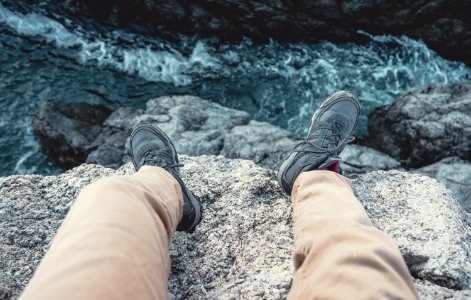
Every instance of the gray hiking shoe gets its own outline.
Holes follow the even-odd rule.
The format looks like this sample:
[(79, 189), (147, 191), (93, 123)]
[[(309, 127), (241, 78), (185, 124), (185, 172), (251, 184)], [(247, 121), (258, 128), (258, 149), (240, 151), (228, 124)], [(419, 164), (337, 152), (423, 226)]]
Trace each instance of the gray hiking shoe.
[(201, 219), (201, 207), (198, 201), (191, 191), (184, 184), (180, 177), (179, 169), (182, 165), (178, 161), (178, 156), (173, 144), (167, 135), (157, 127), (146, 124), (140, 126), (133, 131), (131, 135), (131, 154), (134, 166), (137, 172), (143, 165), (157, 166), (161, 167), (168, 171), (179, 183), (181, 187), (184, 201), (183, 210), (183, 217), (177, 227), (177, 231), (183, 231), (192, 232)]
[(330, 170), (339, 173), (339, 163), (341, 159), (338, 156), (344, 148), (346, 144), (354, 140), (353, 134), (356, 128), (360, 110), (360, 104), (357, 96), (349, 92), (343, 91), (339, 91), (326, 99), (315, 112), (312, 118), (310, 127), (306, 139), (297, 145), (294, 150), (281, 166), (278, 172), (278, 180), (280, 185), (289, 196), (292, 190), (293, 185), (296, 179), (301, 172), (313, 170)]

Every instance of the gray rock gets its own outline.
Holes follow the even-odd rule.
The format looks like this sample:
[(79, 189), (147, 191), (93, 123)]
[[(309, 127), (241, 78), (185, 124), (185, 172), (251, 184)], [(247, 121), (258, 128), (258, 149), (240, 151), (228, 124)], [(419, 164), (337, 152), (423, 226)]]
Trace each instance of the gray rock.
[[(145, 110), (128, 107), (123, 107), (116, 110), (100, 124), (95, 124), (93, 130), (87, 131), (87, 138), (77, 139), (72, 149), (83, 154), (79, 157), (74, 156), (74, 163), (79, 164), (84, 162), (98, 164), (116, 169), (124, 163), (129, 162), (129, 136), (133, 128), (142, 123), (148, 123), (156, 125), (163, 129), (170, 137), (174, 143), (179, 153), (189, 155), (223, 155), (229, 158), (238, 158), (252, 160), (261, 166), (277, 170), (283, 161), (291, 152), (301, 138), (288, 131), (268, 123), (251, 120), (250, 115), (245, 112), (221, 106), (194, 96), (173, 96), (154, 99), (148, 101)], [(373, 170), (382, 170), (399, 168), (398, 162), (383, 153), (363, 146), (353, 145), (348, 145), (341, 155), (345, 164), (343, 168), (346, 175), (353, 176)], [(52, 153), (46, 152), (52, 158), (58, 157), (62, 159), (68, 155), (69, 151), (64, 151), (59, 147)], [(48, 141), (53, 137), (47, 137)]]
[(377, 170), (383, 170), (400, 169), (400, 163), (386, 154), (368, 147), (353, 144), (351, 145), (347, 145), (340, 155), (342, 159), (342, 169), (345, 175), (349, 177), (355, 177), (360, 174)]
[[(97, 149), (88, 156), (87, 163), (98, 163), (110, 167), (116, 167), (129, 159), (126, 155), (129, 151), (129, 141), (126, 140), (133, 128), (143, 123), (150, 123), (158, 126), (167, 133), (175, 145), (179, 153), (189, 155), (220, 154), (225, 147), (227, 153), (228, 146), (225, 146), (226, 141), (233, 141), (234, 133), (227, 139), (234, 128), (247, 126), (251, 119), (250, 115), (245, 112), (224, 107), (218, 104), (210, 102), (194, 96), (176, 96), (172, 97), (162, 97), (148, 101), (143, 112), (133, 111), (128, 115), (129, 108), (121, 108), (111, 115), (104, 123), (108, 127), (100, 135), (95, 142), (100, 145)], [(269, 157), (273, 156), (270, 146), (272, 142), (277, 143), (274, 139), (266, 135), (262, 136), (270, 145), (263, 148), (267, 153), (250, 153), (246, 158), (256, 158), (260, 156)], [(116, 155), (116, 160), (110, 161), (107, 154), (110, 148)], [(259, 129), (256, 136), (251, 135), (248, 139), (256, 139), (261, 142), (263, 140)], [(268, 128), (273, 128), (272, 133), (280, 128), (264, 123), (259, 123)], [(233, 153), (232, 157), (243, 157), (241, 153)], [(291, 137), (291, 133), (283, 131), (285, 135)], [(278, 133), (279, 138), (284, 138)], [(274, 163), (274, 159), (268, 160)], [(241, 145), (233, 145), (239, 147)]]
[[(208, 37), (217, 37), (222, 40), (231, 41), (238, 40), (244, 37), (249, 37), (258, 42), (265, 42), (271, 38), (283, 42), (301, 41), (306, 42), (316, 42), (320, 40), (329, 40), (335, 42), (364, 42), (366, 37), (357, 31), (361, 30), (375, 34), (405, 34), (414, 38), (423, 40), (430, 47), (445, 57), (471, 64), (471, 22), (469, 16), (471, 5), (470, 1), (423, 0), (419, 1), (355, 0), (342, 1), (326, 0), (321, 1), (291, 0), (279, 1), (261, 0), (255, 1), (233, 0), (218, 1), (206, 0), (195, 1), (157, 0), (136, 1), (128, 0), (102, 2), (71, 0), (56, 0), (55, 3), (62, 3), (62, 8), (77, 14), (91, 16), (101, 21), (121, 28), (130, 26), (135, 30), (139, 28), (147, 33), (162, 34), (167, 31), (177, 32), (193, 36)], [(131, 26), (136, 24), (143, 26)]]
[(251, 160), (262, 166), (277, 170), (283, 161), (291, 152), (295, 146), (300, 140), (297, 136), (288, 131), (267, 123), (254, 121), (250, 121), (250, 123), (246, 125), (234, 127), (225, 137), (224, 144), (221, 154), (229, 158), (239, 158)]
[[(274, 171), (256, 166), (252, 161), (226, 159), (221, 156), (209, 156), (191, 157), (182, 156), (182, 177), (201, 201), (204, 209), (204, 218), (193, 234), (177, 232), (171, 248), (172, 268), (169, 284), (169, 292), (175, 299), (267, 299), (286, 297), (293, 274), (291, 258), (293, 245), (290, 201), (277, 185)], [(447, 190), (435, 180), (427, 177), (395, 171), (380, 171), (362, 175), (354, 183), (355, 191), (375, 224), (387, 232), (399, 245), (417, 281), (419, 293), (427, 299), (432, 295), (444, 295), (463, 300), (469, 294), (470, 282), (470, 216), (462, 210)], [(58, 176), (41, 176), (33, 175), (0, 177), (0, 284), (16, 298), (31, 276), (75, 197), (83, 186), (101, 177), (134, 172), (129, 164), (117, 171), (94, 165), (83, 165)], [(455, 288), (465, 289), (458, 292)]]
[(452, 191), (455, 197), (463, 208), (467, 211), (471, 213), (471, 162), (463, 160), (457, 157), (450, 157), (442, 160), (434, 164), (413, 171), (435, 178)]
[(91, 150), (90, 146), (102, 129), (102, 124), (112, 111), (103, 106), (84, 103), (69, 103), (65, 104), (47, 103), (32, 118), (32, 123), (34, 131), (39, 138), (42, 150), (47, 155), (56, 162), (58, 166), (69, 168), (77, 165), (83, 163)]
[[(133, 128), (142, 123), (148, 123), (156, 125), (163, 129), (170, 137), (174, 143), (179, 153), (189, 155), (223, 155), (229, 158), (238, 158), (252, 160), (261, 166), (277, 170), (283, 161), (291, 152), (301, 138), (288, 131), (268, 123), (251, 120), (250, 115), (245, 112), (227, 108), (194, 96), (175, 96), (171, 97), (162, 97), (148, 101), (144, 112), (127, 108), (121, 108), (114, 112), (104, 123), (107, 127), (93, 143), (95, 150), (87, 157), (87, 163), (95, 163), (114, 168), (130, 160), (126, 154), (129, 149), (129, 143), (126, 139)], [(345, 164), (344, 168), (347, 175), (352, 176), (373, 170), (385, 170), (399, 167), (399, 163), (381, 152), (362, 146), (348, 145), (342, 154)]]
[(127, 130), (132, 127), (131, 120), (144, 112), (142, 110), (132, 107), (121, 107), (113, 112), (104, 122), (103, 125), (118, 129)]
[(233, 127), (247, 124), (251, 118), (249, 114), (245, 112), (224, 107), (218, 104), (210, 102), (194, 96), (180, 96), (176, 97), (163, 97), (148, 101), (146, 107), (145, 114), (134, 119), (134, 125), (143, 122), (155, 123), (169, 135), (178, 150), (182, 153), (189, 155), (214, 154), (219, 154), (223, 147), (224, 137)]
[(91, 144), (91, 148), (96, 150), (91, 151), (87, 156), (86, 163), (97, 164), (117, 169), (123, 164), (123, 152), (125, 148), (125, 144), (128, 138), (130, 133), (130, 129), (122, 129), (118, 127), (105, 127)]
[(396, 241), (414, 277), (431, 282), (437, 285), (453, 289), (471, 289), (471, 248), (470, 215), (463, 211), (450, 192), (440, 183), (429, 177), (397, 171), (375, 171), (361, 176), (355, 181), (354, 190), (367, 211), (375, 226), (385, 231), (392, 239)]
[(454, 84), (432, 86), (422, 89), (416, 90), (406, 94), (395, 101), (392, 105), (378, 108), (370, 114), (368, 123), (369, 139), (374, 146), (411, 167), (421, 167), (438, 161), (447, 157), (458, 156), (466, 160), (471, 160), (471, 82), (466, 82)]
[(427, 300), (442, 300), (446, 299), (461, 300), (466, 300), (471, 299), (471, 290), (468, 289), (464, 290), (454, 290), (446, 288), (441, 286), (435, 285), (430, 282), (418, 279), (414, 279), (414, 282), (420, 296), (420, 299)]

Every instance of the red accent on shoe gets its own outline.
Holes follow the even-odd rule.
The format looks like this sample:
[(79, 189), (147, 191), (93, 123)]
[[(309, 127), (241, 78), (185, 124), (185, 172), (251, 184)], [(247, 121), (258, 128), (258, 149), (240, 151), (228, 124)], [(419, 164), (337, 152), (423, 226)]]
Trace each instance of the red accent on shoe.
[(337, 173), (339, 173), (339, 161), (334, 161), (329, 164), (321, 168), (320, 170), (327, 170)]

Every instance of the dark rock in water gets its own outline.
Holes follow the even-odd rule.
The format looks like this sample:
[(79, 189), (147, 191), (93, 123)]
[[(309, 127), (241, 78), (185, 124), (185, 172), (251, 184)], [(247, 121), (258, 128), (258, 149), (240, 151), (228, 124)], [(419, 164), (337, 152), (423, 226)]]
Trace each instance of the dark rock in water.
[(105, 127), (91, 145), (91, 148), (96, 149), (89, 153), (86, 159), (86, 163), (91, 163), (98, 164), (116, 169), (123, 164), (123, 159), (125, 143), (129, 136), (129, 131), (110, 127)]
[(105, 120), (103, 129), (92, 143), (90, 148), (93, 149), (88, 155), (86, 159), (86, 163), (91, 163), (98, 164), (116, 169), (123, 164), (123, 158), (125, 155), (125, 144), (129, 136), (132, 129), (132, 125), (131, 121), (133, 118), (142, 114), (142, 110), (131, 107), (124, 107), (115, 111)]
[[(293, 243), (290, 201), (277, 184), (274, 171), (256, 166), (252, 161), (227, 159), (221, 156), (204, 156), (194, 157), (180, 156), (184, 166), (181, 170), (182, 178), (202, 202), (204, 217), (193, 234), (177, 232), (170, 249), (172, 261), (172, 272), (169, 279), (169, 292), (177, 299), (284, 299), (287, 295), (293, 275), (292, 252)], [(388, 234), (397, 243), (411, 270), (422, 299), (469, 299), (471, 284), (471, 264), (470, 215), (463, 211), (443, 185), (428, 177), (396, 171), (380, 171), (361, 175), (353, 184), (356, 195), (364, 206), (373, 223)], [(29, 280), (76, 196), (85, 185), (101, 177), (133, 173), (132, 165), (128, 164), (117, 171), (95, 165), (83, 165), (58, 176), (43, 176), (33, 175), (0, 177), (0, 282), (15, 300)]]
[(340, 1), (329, 0), (321, 1), (277, 1), (261, 0), (257, 1), (229, 0), (216, 1), (210, 0), (193, 1), (161, 0), (136, 1), (132, 0), (108, 1), (76, 0), (56, 0), (66, 11), (83, 16), (91, 16), (100, 21), (119, 27), (134, 28), (138, 25), (149, 33), (160, 34), (164, 31), (174, 31), (185, 34), (206, 37), (217, 37), (223, 40), (237, 40), (245, 36), (264, 42), (271, 38), (279, 41), (290, 42), (296, 41), (313, 42), (321, 40), (328, 40), (336, 42), (358, 42), (367, 39), (357, 31), (361, 30), (375, 34), (391, 34), (396, 35), (405, 34), (413, 38), (422, 40), (430, 47), (446, 58), (463, 61), (471, 65), (471, 19), (469, 15), (471, 8), (471, 1), (443, 1), (439, 0), (417, 1), (358, 0)]
[(379, 149), (385, 152), (410, 167), (419, 167), (436, 162), (447, 157), (456, 156), (469, 161), (471, 160), (471, 82), (432, 86), (422, 89), (413, 91), (402, 96), (391, 105), (378, 108), (371, 113), (368, 120), (369, 142)]
[(35, 132), (39, 139), (43, 152), (56, 162), (58, 166), (69, 168), (80, 164), (84, 162), (90, 150), (92, 143), (101, 131), (103, 121), (110, 115), (111, 111), (104, 106), (81, 103), (71, 103), (65, 104), (47, 103), (41, 108), (39, 112), (32, 117), (32, 124)]
[(471, 162), (463, 160), (457, 157), (451, 157), (442, 160), (434, 164), (415, 170), (416, 172), (435, 178), (449, 188), (453, 193), (455, 197), (464, 209), (471, 213)]

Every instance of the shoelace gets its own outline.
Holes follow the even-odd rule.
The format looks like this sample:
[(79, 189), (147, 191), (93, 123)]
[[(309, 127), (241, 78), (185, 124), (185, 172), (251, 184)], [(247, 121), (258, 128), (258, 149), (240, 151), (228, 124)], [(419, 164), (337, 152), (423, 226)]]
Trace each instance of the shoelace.
[(182, 167), (183, 167), (183, 164), (168, 163), (168, 162), (172, 162), (173, 160), (168, 151), (164, 150), (150, 150), (145, 152), (143, 157), (140, 162), (141, 166), (144, 165), (157, 165), (167, 170), (171, 168)]
[[(294, 152), (302, 152), (320, 154), (329, 154), (335, 158), (340, 160), (340, 156), (334, 155), (341, 146), (345, 143), (349, 143), (355, 140), (355, 136), (347, 136), (344, 140), (340, 141), (340, 132), (342, 128), (341, 124), (337, 122), (334, 122), (335, 130), (333, 130), (330, 124), (328, 126), (319, 124), (314, 130), (313, 133), (319, 130), (323, 129), (327, 129), (332, 131), (332, 133), (323, 137), (330, 141), (332, 141), (328, 139), (333, 136), (334, 141), (329, 143), (326, 148), (321, 147), (316, 145), (312, 142), (307, 139), (297, 144), (294, 148)], [(307, 149), (298, 149), (303, 146), (301, 145), (309, 144)], [(331, 145), (336, 145), (335, 147), (331, 147)]]

